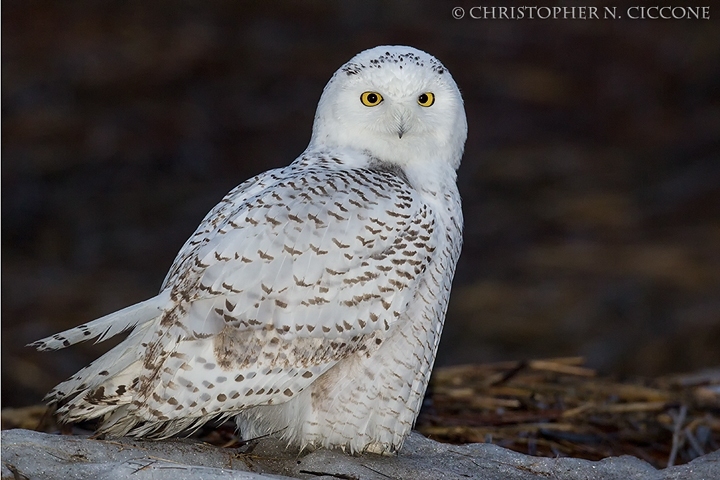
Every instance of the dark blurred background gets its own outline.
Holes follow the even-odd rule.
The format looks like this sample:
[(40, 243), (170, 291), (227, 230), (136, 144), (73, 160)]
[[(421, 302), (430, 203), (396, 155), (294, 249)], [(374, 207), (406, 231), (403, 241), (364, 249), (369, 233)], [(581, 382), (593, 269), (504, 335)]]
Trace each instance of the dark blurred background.
[[(452, 19), (451, 7), (476, 5), (462, 1), (166, 2), (6, 0), (2, 8), (2, 406), (37, 403), (47, 390), (108, 348), (107, 344), (81, 346), (42, 355), (22, 345), (155, 295), (178, 249), (210, 208), (232, 187), (260, 171), (290, 163), (307, 146), (316, 103), (331, 73), (356, 53), (378, 44), (408, 44), (430, 52), (447, 65), (464, 94), (470, 132), (459, 177), (466, 221), (465, 240), (437, 364), (574, 355), (586, 356), (590, 366), (618, 376), (652, 375), (720, 365), (720, 29), (717, 21), (544, 20), (520, 21)], [(587, 1), (563, 4), (625, 7), (632, 3)], [(511, 5), (510, 0), (481, 5)]]

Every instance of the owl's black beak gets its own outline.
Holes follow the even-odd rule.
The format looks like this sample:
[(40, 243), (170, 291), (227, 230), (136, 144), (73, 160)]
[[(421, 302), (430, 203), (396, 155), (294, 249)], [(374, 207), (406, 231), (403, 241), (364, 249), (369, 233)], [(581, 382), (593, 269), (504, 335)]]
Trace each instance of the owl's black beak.
[(404, 124), (400, 124), (398, 128), (398, 136), (401, 140), (403, 136), (407, 131), (407, 129)]
[(409, 113), (406, 109), (402, 108), (397, 108), (393, 113), (396, 129), (397, 134), (400, 139), (410, 130), (409, 121), (411, 117)]

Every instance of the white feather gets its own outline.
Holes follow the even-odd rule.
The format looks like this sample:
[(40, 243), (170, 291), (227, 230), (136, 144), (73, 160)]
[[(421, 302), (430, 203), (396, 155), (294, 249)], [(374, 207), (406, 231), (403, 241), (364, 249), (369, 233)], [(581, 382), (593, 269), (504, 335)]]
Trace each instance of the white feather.
[(157, 296), (147, 300), (127, 307), (87, 323), (36, 341), (28, 345), (42, 351), (47, 351), (61, 349), (80, 342), (95, 339), (95, 343), (101, 342), (122, 332), (135, 327), (139, 323), (146, 322), (158, 317), (169, 298), (169, 291), (164, 291)]

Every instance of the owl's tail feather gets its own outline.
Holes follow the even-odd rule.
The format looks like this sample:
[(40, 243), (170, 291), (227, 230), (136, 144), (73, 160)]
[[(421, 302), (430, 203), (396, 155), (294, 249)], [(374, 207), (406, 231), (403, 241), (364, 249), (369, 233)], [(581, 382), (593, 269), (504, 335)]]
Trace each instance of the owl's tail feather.
[[(109, 415), (118, 410), (126, 413), (133, 399), (132, 389), (142, 371), (142, 351), (135, 347), (139, 337), (144, 336), (152, 326), (152, 322), (147, 322), (135, 329), (127, 339), (65, 381), (58, 385), (45, 396), (44, 401), (56, 406), (59, 421), (64, 424), (81, 422)], [(134, 416), (127, 414), (131, 428), (137, 421)], [(123, 436), (127, 431), (123, 431), (116, 436)]]
[(36, 341), (28, 345), (41, 351), (58, 350), (80, 342), (95, 339), (97, 344), (126, 330), (131, 329), (141, 323), (148, 321), (161, 315), (164, 307), (168, 302), (170, 293), (169, 289), (148, 300), (135, 304), (82, 325)]
[[(29, 345), (40, 350), (56, 350), (84, 341), (94, 339), (97, 343), (127, 330), (133, 330), (128, 337), (112, 349), (65, 381), (58, 385), (45, 397), (45, 401), (58, 407), (57, 413), (62, 423), (74, 423), (112, 415), (117, 411), (126, 415), (132, 406), (133, 393), (143, 369), (143, 359), (144, 349), (140, 347), (145, 339), (155, 330), (156, 320), (164, 315), (170, 303), (170, 290), (167, 289), (155, 297), (110, 314), (85, 324), (34, 342)], [(117, 434), (123, 435), (143, 419), (128, 414), (129, 421), (122, 425)]]
[[(43, 401), (58, 406), (57, 414), (61, 423), (74, 423), (88, 420), (112, 414), (116, 409), (126, 413), (133, 399), (133, 393), (143, 369), (143, 361), (144, 349), (139, 347), (154, 330), (155, 320), (163, 314), (162, 302), (156, 297), (89, 323), (83, 328), (72, 329), (37, 342), (33, 345), (45, 342), (43, 349), (64, 348), (64, 339), (71, 344), (84, 340), (98, 337), (100, 341), (128, 329), (133, 329), (129, 336), (119, 344), (63, 382), (58, 385), (47, 394)], [(139, 420), (132, 420), (131, 426)], [(92, 333), (84, 335), (85, 330)]]

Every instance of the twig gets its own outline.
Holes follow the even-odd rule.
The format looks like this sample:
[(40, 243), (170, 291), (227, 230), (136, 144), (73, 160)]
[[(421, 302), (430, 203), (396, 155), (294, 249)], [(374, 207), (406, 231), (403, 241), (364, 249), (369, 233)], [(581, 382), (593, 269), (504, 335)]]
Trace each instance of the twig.
[(705, 454), (704, 450), (689, 427), (685, 427), (684, 432), (685, 436), (688, 441), (698, 457)]
[(668, 413), (673, 417), (675, 421), (674, 424), (673, 439), (671, 451), (668, 460), (667, 467), (673, 466), (679, 449), (684, 438), (681, 434), (682, 432), (682, 424), (684, 423), (687, 412), (687, 407), (683, 404), (680, 409), (680, 413), (676, 414), (672, 411)]
[(498, 374), (490, 376), (485, 383), (487, 387), (488, 386), (497, 386), (508, 382), (511, 378), (515, 377), (518, 373), (527, 367), (527, 361), (520, 361), (512, 368), (504, 372), (501, 372)]
[(593, 377), (597, 374), (594, 370), (587, 368), (569, 365), (557, 362), (542, 360), (533, 360), (529, 362), (529, 367), (534, 370), (548, 371), (553, 372), (588, 377)]
[(339, 473), (335, 474), (327, 472), (315, 471), (305, 470), (301, 470), (298, 472), (315, 476), (329, 476), (343, 480), (358, 480), (358, 477), (352, 475)]
[(13, 475), (14, 480), (29, 480), (29, 477), (28, 477), (20, 472), (18, 468), (13, 465), (6, 462), (3, 462), (3, 463)]

